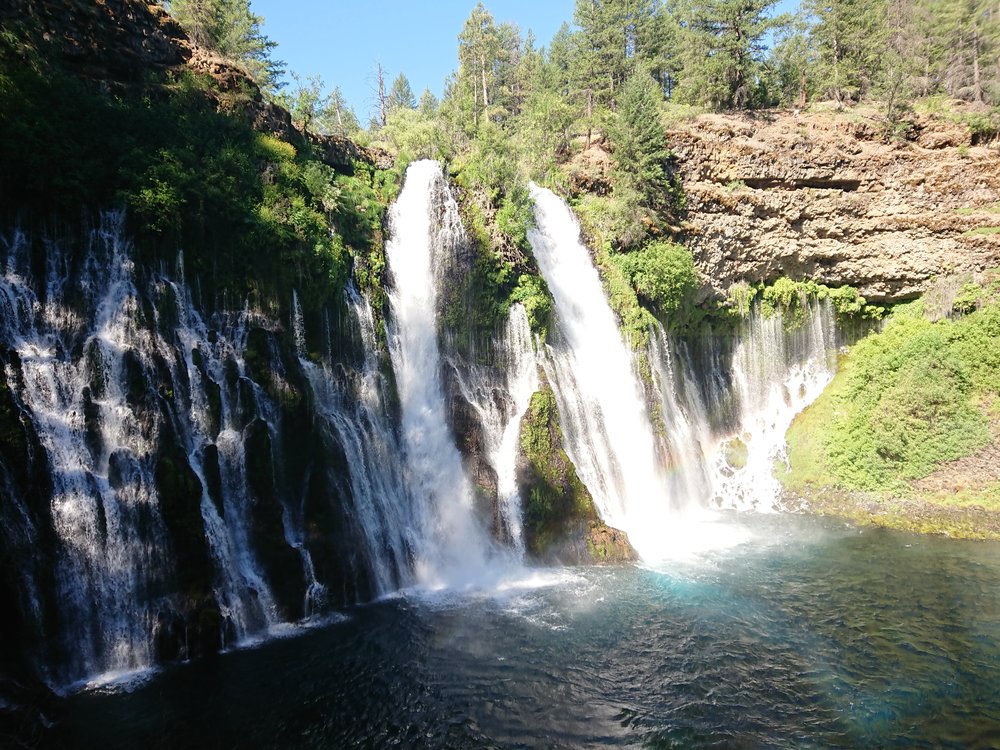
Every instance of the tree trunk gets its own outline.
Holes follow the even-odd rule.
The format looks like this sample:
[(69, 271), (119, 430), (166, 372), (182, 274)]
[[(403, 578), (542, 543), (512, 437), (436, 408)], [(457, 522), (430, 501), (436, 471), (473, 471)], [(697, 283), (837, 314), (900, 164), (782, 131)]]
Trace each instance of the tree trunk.
[(973, 63), (974, 101), (978, 103), (983, 103), (983, 92), (980, 68), (980, 39), (977, 31), (974, 35), (973, 42)]
[(481, 56), (481, 72), (482, 84), (483, 104), (484, 112), (489, 108), (489, 101), (487, 85), (486, 62), (484, 52)]
[(387, 106), (385, 88), (384, 72), (380, 62), (377, 65), (377, 78), (378, 94), (379, 115), (381, 126), (384, 127), (387, 123)]

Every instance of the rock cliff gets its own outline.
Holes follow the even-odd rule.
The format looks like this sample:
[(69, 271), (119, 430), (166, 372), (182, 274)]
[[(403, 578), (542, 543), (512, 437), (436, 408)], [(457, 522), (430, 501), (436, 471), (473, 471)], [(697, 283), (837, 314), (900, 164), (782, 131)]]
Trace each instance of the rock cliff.
[(876, 118), (859, 111), (830, 111), (812, 113), (764, 113), (754, 117), (743, 115), (704, 115), (672, 128), (668, 134), (687, 195), (687, 239), (712, 294), (723, 296), (735, 281), (771, 281), (778, 277), (812, 278), (831, 285), (852, 285), (871, 301), (896, 301), (919, 295), (934, 276), (1000, 267), (1000, 213), (1000, 153), (995, 144), (977, 143), (968, 127), (941, 117), (915, 116), (908, 140), (884, 140)]

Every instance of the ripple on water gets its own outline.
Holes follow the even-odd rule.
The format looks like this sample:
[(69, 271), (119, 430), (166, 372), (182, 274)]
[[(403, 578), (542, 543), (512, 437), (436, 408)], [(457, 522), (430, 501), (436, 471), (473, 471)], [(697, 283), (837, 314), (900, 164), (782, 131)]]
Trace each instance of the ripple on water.
[(707, 551), (675, 564), (526, 572), (458, 593), (421, 590), (352, 610), (348, 620), (214, 659), (166, 669), (128, 693), (85, 692), (72, 698), (64, 732), (65, 746), (370, 747), (1000, 747), (1000, 545), (969, 544), (854, 529), (822, 521), (774, 516), (742, 519), (750, 541)]

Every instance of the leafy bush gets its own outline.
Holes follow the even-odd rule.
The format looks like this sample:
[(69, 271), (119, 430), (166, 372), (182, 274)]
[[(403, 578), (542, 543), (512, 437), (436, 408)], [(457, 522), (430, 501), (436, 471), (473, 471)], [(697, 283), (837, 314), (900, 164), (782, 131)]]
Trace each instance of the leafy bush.
[(553, 302), (545, 281), (539, 276), (523, 274), (518, 278), (517, 285), (509, 297), (510, 303), (520, 303), (524, 305), (531, 330), (544, 341), (551, 318)]
[(663, 315), (670, 315), (679, 310), (686, 299), (697, 287), (697, 277), (691, 252), (682, 246), (666, 241), (650, 242), (640, 250), (612, 256), (614, 261), (629, 280), (641, 300)]
[[(17, 184), (6, 178), (0, 186), (0, 199), (7, 210), (40, 222), (57, 213), (73, 217), (114, 206), (125, 206), (138, 252), (147, 259), (170, 258), (182, 247), (190, 275), (199, 277), (206, 303), (227, 297), (277, 310), (288, 304), (289, 290), (296, 287), (307, 314), (335, 301), (350, 271), (352, 250), (364, 255), (380, 244), (382, 208), (373, 190), (379, 173), (360, 165), (353, 176), (339, 175), (312, 157), (309, 144), (301, 139), (290, 142), (254, 131), (245, 114), (218, 112), (211, 79), (184, 72), (137, 71), (134, 81), (107, 90), (61, 66), (58, 53), (27, 26), (0, 37), (0, 162), (6, 175), (20, 175)], [(355, 192), (374, 199), (357, 201)]]
[(804, 314), (809, 300), (829, 299), (839, 317), (860, 320), (877, 320), (886, 312), (882, 307), (869, 304), (853, 287), (845, 286), (832, 288), (811, 280), (794, 281), (786, 277), (780, 277), (770, 285), (760, 284), (752, 286), (743, 282), (733, 285), (728, 292), (727, 305), (742, 317), (748, 317), (753, 301), (760, 299), (760, 312), (767, 317), (781, 312), (785, 326), (791, 329), (801, 324), (805, 318)]
[[(897, 309), (883, 332), (871, 335), (853, 347), (831, 387), (798, 419), (789, 436), (791, 462), (795, 485), (812, 477), (819, 482), (828, 470), (833, 480), (851, 489), (896, 490), (903, 482), (928, 475), (944, 462), (967, 456), (984, 446), (990, 440), (990, 421), (985, 408), (1000, 395), (1000, 349), (994, 344), (1000, 338), (1000, 305), (992, 304), (954, 322), (945, 318), (933, 323), (922, 316), (922, 305), (912, 303)], [(800, 434), (799, 426), (809, 423), (814, 433), (817, 426), (811, 414), (826, 415), (818, 447), (814, 435)]]
[(436, 117), (424, 113), (419, 110), (404, 107), (397, 110), (390, 115), (385, 126), (378, 131), (375, 145), (382, 146), (395, 155), (402, 171), (405, 171), (405, 166), (414, 160), (425, 159), (447, 160), (451, 154), (451, 144), (449, 138)]
[(525, 250), (530, 248), (527, 236), (528, 231), (535, 226), (533, 206), (529, 193), (523, 182), (516, 182), (507, 189), (496, 215), (495, 220), (497, 228), (514, 246)]

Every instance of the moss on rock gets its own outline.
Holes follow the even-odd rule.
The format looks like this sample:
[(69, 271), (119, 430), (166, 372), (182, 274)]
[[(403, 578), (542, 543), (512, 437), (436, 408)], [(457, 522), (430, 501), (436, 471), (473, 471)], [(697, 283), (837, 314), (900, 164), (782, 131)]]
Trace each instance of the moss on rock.
[(636, 559), (636, 555), (623, 532), (606, 526), (600, 519), (590, 493), (578, 476), (574, 466), (562, 447), (562, 435), (555, 395), (544, 378), (540, 388), (532, 397), (521, 425), (520, 448), (517, 477), (519, 490), (524, 503), (524, 528), (526, 547), (531, 555), (542, 560), (567, 564), (578, 564), (590, 562), (620, 562)]

